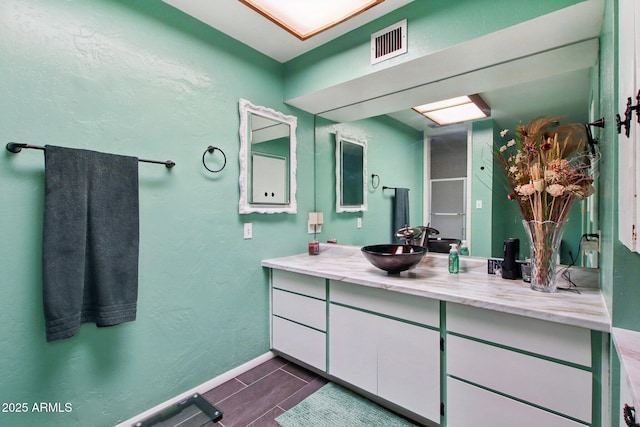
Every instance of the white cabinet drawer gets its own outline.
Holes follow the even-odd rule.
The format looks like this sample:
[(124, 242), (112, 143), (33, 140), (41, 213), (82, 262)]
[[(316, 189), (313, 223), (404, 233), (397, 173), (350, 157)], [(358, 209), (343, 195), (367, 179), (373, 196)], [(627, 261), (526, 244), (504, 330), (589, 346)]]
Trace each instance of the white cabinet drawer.
[(273, 314), (311, 327), (322, 331), (326, 331), (326, 302), (324, 301), (284, 291), (277, 289), (273, 289), (272, 298), (272, 310)]
[[(592, 417), (592, 373), (584, 370), (471, 340), (449, 335), (447, 339), (447, 370), (448, 374), (528, 402), (589, 423)], [(554, 424), (538, 424), (542, 425), (556, 425)]]
[(448, 303), (446, 309), (447, 321), (446, 325), (448, 331), (480, 339), (574, 363), (591, 368), (591, 332), (587, 329), (488, 310), (457, 304)]
[(326, 287), (325, 280), (326, 279), (274, 269), (272, 271), (272, 287), (289, 291), (321, 299), (326, 299)]
[(272, 348), (321, 370), (326, 371), (326, 334), (277, 317), (272, 317)]
[[(584, 425), (551, 413), (519, 402), (448, 377), (447, 384), (448, 397), (447, 402), (447, 427), (487, 426), (496, 427), (584, 427)], [(572, 396), (565, 396), (566, 401)]]
[(334, 302), (414, 322), (437, 328), (440, 320), (439, 307), (439, 301), (397, 292), (346, 283), (330, 281), (330, 300)]

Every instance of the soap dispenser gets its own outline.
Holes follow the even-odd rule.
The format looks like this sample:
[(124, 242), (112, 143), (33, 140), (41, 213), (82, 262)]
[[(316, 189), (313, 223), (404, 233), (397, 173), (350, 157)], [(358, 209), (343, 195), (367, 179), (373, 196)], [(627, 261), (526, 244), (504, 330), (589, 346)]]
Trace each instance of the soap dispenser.
[(466, 240), (462, 240), (460, 248), (460, 256), (468, 256), (469, 254), (469, 249)]
[(448, 258), (448, 267), (449, 273), (454, 274), (459, 274), (459, 265), (458, 244), (453, 243), (449, 245), (451, 247)]

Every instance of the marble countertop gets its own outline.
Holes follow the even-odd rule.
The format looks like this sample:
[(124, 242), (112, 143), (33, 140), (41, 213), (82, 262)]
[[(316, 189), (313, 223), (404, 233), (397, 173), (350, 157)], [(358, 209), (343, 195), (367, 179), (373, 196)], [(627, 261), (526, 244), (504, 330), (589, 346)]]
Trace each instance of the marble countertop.
[[(537, 292), (530, 289), (529, 284), (519, 280), (507, 280), (497, 276), (487, 274), (487, 259), (468, 257), (460, 257), (460, 275), (448, 274), (446, 254), (427, 254), (420, 264), (413, 269), (396, 275), (390, 275), (370, 264), (363, 256), (359, 247), (329, 244), (321, 244), (320, 255), (312, 256), (305, 253), (286, 257), (263, 260), (261, 266), (340, 281), (457, 303), (538, 319), (562, 323), (608, 333), (611, 328), (610, 318), (601, 291), (597, 286), (598, 274), (597, 270), (571, 268), (571, 279), (578, 287), (580, 293), (565, 291), (550, 294)], [(567, 286), (566, 280), (559, 278), (559, 287)]]
[(632, 402), (623, 402), (635, 407), (637, 411), (640, 407), (640, 332), (617, 328), (612, 328), (612, 333), (613, 339), (621, 364), (624, 368), (627, 374), (627, 380), (630, 393), (633, 400)]

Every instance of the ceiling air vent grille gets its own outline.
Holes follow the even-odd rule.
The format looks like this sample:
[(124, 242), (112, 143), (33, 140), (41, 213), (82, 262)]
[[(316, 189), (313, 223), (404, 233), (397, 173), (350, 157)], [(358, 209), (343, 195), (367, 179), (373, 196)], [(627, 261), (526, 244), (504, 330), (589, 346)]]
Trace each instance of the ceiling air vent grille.
[(405, 53), (407, 52), (407, 21), (406, 19), (375, 33), (371, 37), (371, 65)]

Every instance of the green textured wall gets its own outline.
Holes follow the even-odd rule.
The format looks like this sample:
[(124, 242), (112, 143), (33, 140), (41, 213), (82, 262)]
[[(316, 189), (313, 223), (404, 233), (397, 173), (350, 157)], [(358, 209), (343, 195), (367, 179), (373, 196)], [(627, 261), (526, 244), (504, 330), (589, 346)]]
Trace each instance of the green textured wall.
[[(321, 232), (316, 236), (319, 241), (336, 238), (339, 243), (358, 245), (385, 243), (391, 243), (391, 203), (393, 194), (393, 190), (382, 191), (382, 186), (409, 188), (411, 225), (422, 225), (423, 187), (422, 183), (423, 143), (422, 133), (385, 116), (375, 118), (340, 124), (320, 118), (316, 118), (316, 209), (324, 212), (324, 224)], [(336, 213), (335, 202), (335, 131), (367, 141), (367, 167), (368, 177), (367, 194), (368, 208), (367, 212), (349, 213)], [(378, 189), (374, 189), (371, 180), (371, 174), (376, 174), (380, 177)], [(362, 228), (357, 229), (357, 218), (362, 218)]]
[[(66, 413), (0, 414), (1, 426), (112, 426), (268, 351), (268, 281), (259, 261), (306, 250), (306, 212), (313, 208), (313, 117), (282, 104), (282, 66), (161, 2), (90, 0), (49, 1), (41, 0), (6, 0), (0, 3), (0, 143), (14, 141), (75, 147), (177, 162), (175, 169), (145, 164), (140, 165), (140, 283), (137, 321), (101, 330), (87, 323), (74, 338), (52, 343), (45, 342), (41, 284), (41, 256), (44, 164), (42, 151), (26, 150), (16, 155), (0, 150), (0, 394), (1, 402), (70, 403), (72, 410)], [(238, 215), (238, 160), (238, 98), (298, 116), (298, 215)], [(206, 171), (200, 161), (208, 144), (225, 150), (228, 160), (225, 170), (215, 175)], [(243, 222), (253, 222), (253, 240), (243, 240)]]
[[(614, 243), (617, 243), (617, 152), (616, 148), (617, 140), (617, 134), (615, 126), (607, 126), (598, 132), (599, 146), (602, 153), (600, 164), (601, 171), (598, 190), (599, 196), (599, 219), (602, 232), (600, 260), (600, 282), (610, 314), (613, 314), (614, 270), (615, 261), (614, 256)], [(615, 117), (617, 110), (617, 92), (616, 39), (615, 32), (616, 24), (614, 0), (606, 0), (605, 5), (603, 23), (600, 38), (599, 94), (601, 115), (606, 115), (605, 120)]]
[[(493, 238), (492, 233), (493, 201), (493, 172), (492, 151), (494, 138), (493, 125), (493, 119), (474, 122), (472, 126), (472, 150), (471, 181), (471, 205), (470, 209), (471, 219), (471, 252), (474, 256), (487, 257), (492, 256), (492, 246)], [(477, 200), (482, 200), (482, 208), (477, 210), (476, 205)], [(487, 224), (492, 224), (489, 228)]]
[[(416, 0), (401, 8), (386, 15), (308, 53), (291, 60), (285, 64), (285, 99), (290, 99), (347, 81), (430, 54), (443, 49), (508, 27), (583, 1), (581, 0), (455, 0)], [(409, 49), (407, 53), (374, 65), (370, 65), (370, 35), (405, 18), (408, 20), (408, 31)]]
[[(604, 127), (600, 134), (600, 147), (602, 151), (600, 190), (600, 218), (602, 231), (601, 282), (609, 308), (614, 326), (640, 331), (640, 311), (637, 306), (640, 299), (640, 287), (637, 282), (640, 275), (640, 255), (630, 251), (618, 241), (617, 209), (618, 191), (617, 179), (618, 173), (617, 161), (618, 157), (617, 144), (618, 137), (615, 125)], [(613, 0), (606, 0), (605, 15), (600, 41), (601, 45), (600, 56), (600, 108), (603, 116), (612, 123), (615, 116), (625, 104), (625, 99), (618, 99), (617, 88), (617, 39), (615, 30), (617, 26), (617, 2)]]

